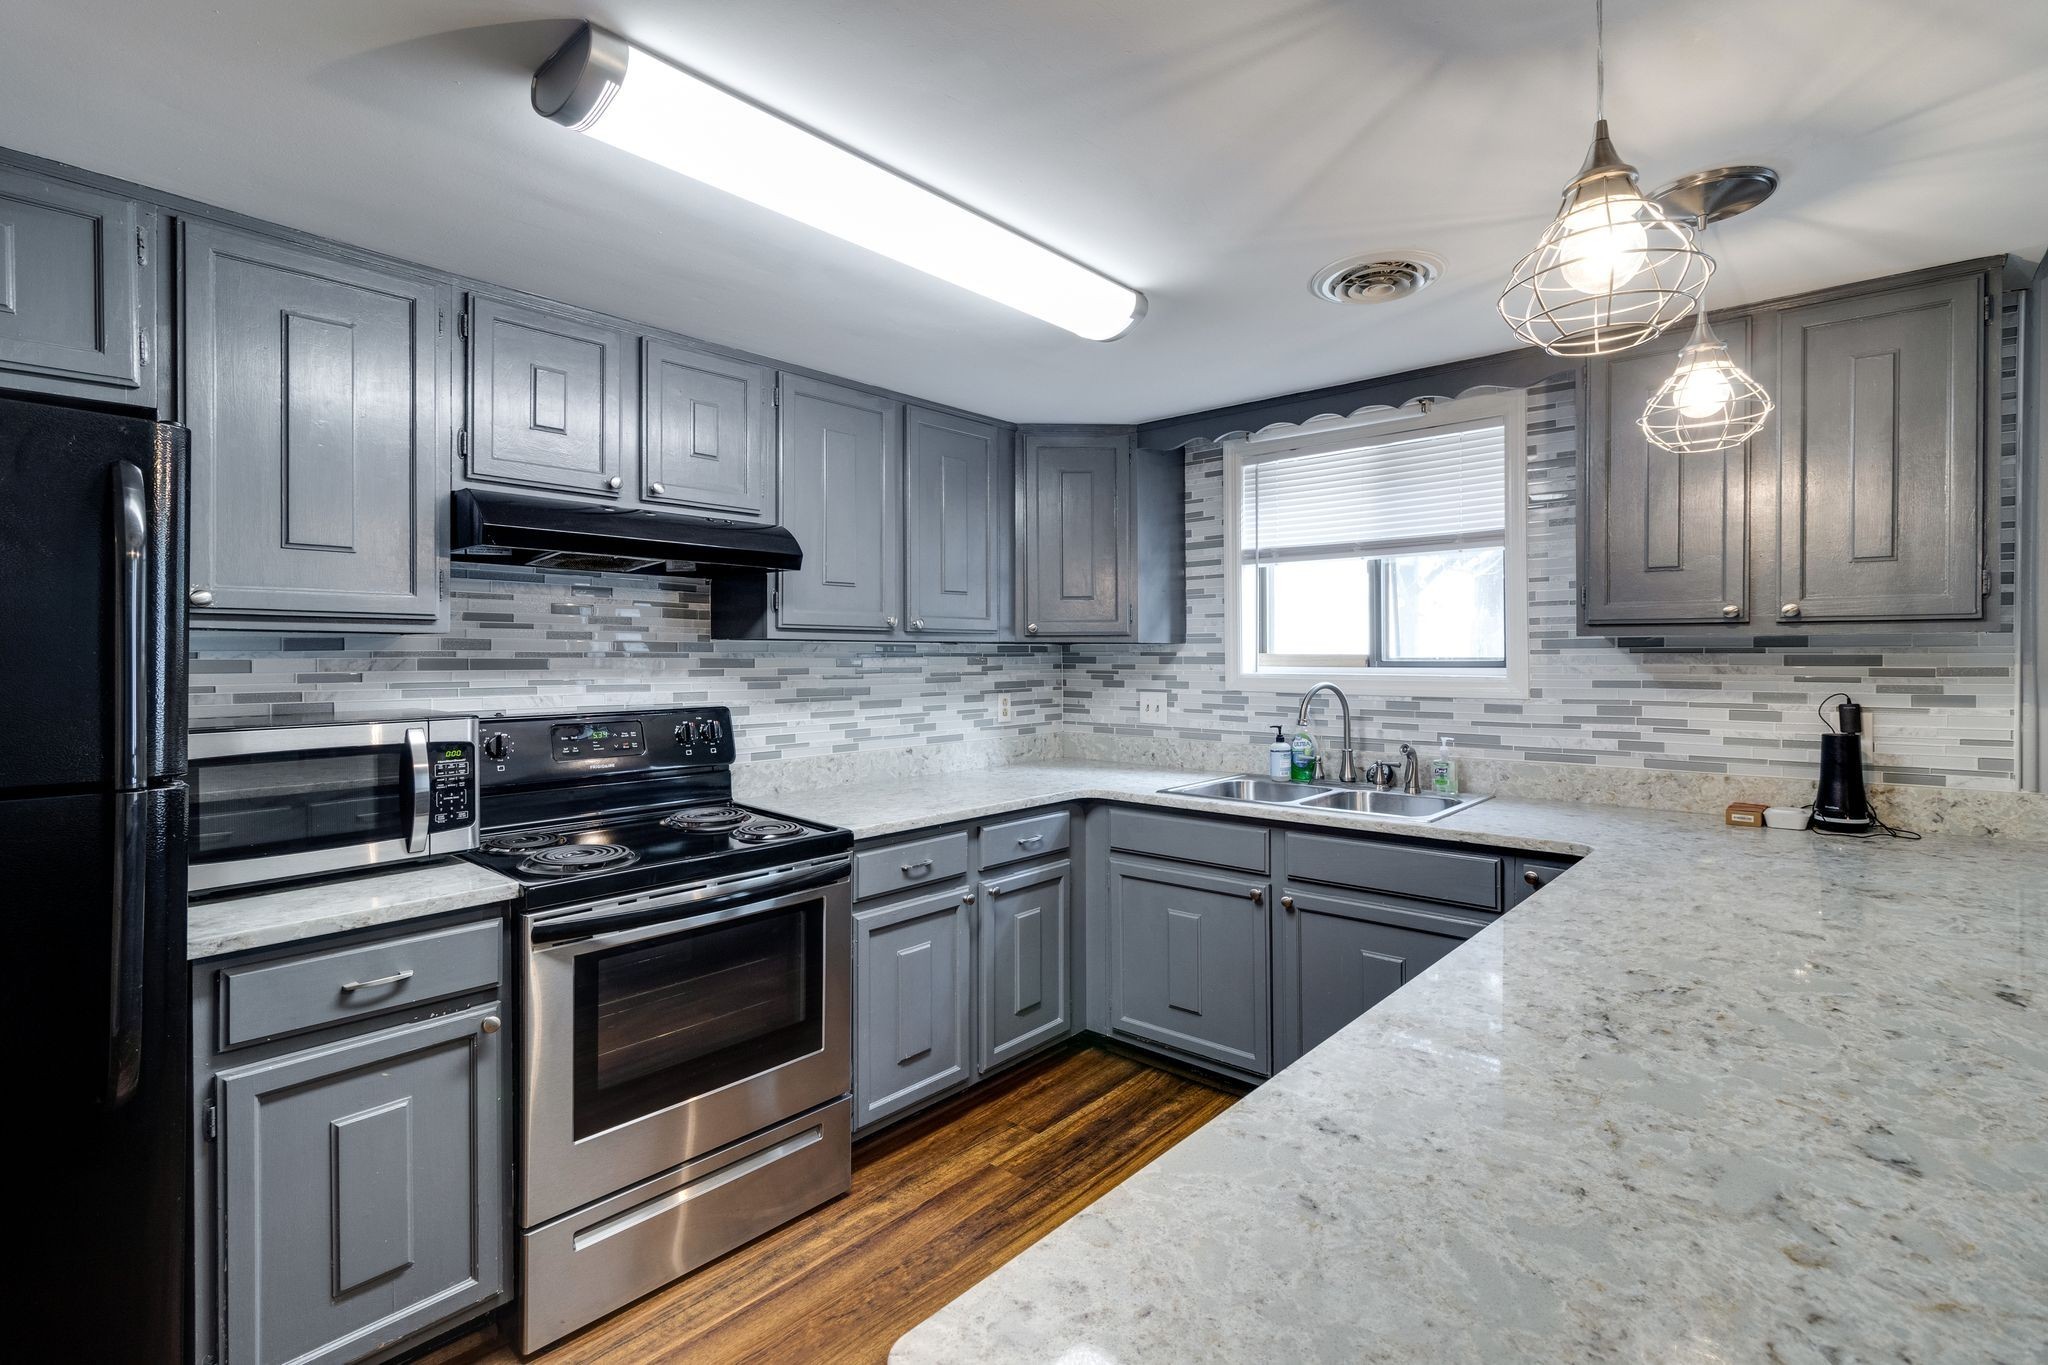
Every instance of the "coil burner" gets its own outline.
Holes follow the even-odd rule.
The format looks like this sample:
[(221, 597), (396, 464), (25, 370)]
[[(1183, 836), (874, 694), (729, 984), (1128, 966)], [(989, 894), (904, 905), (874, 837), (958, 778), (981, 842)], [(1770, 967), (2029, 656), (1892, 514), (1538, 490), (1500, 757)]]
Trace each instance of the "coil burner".
[(529, 874), (547, 876), (570, 876), (595, 871), (622, 868), (638, 860), (638, 854), (623, 845), (603, 843), (577, 843), (544, 848), (531, 854), (520, 863), (518, 870)]
[(802, 836), (808, 832), (803, 826), (787, 820), (756, 819), (732, 831), (733, 840), (751, 844), (765, 844)]
[(564, 843), (564, 836), (557, 833), (533, 832), (517, 832), (487, 838), (482, 845), (482, 852), (497, 854), (525, 854)]
[(730, 804), (689, 808), (675, 812), (662, 820), (661, 824), (665, 827), (691, 833), (721, 833), (739, 829), (755, 818), (747, 812)]

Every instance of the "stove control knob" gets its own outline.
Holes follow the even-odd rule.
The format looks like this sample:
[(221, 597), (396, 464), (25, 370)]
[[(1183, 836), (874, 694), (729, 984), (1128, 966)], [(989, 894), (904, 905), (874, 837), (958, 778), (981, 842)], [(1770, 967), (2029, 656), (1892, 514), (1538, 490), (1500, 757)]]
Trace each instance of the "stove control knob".
[(675, 726), (673, 730), (673, 738), (678, 745), (688, 746), (693, 743), (695, 737), (693, 723), (686, 721)]
[(696, 722), (696, 734), (700, 742), (715, 746), (722, 738), (722, 728), (716, 719), (704, 718)]
[(481, 746), (484, 757), (492, 762), (502, 762), (513, 752), (514, 746), (509, 736), (503, 732), (492, 732), (484, 737)]

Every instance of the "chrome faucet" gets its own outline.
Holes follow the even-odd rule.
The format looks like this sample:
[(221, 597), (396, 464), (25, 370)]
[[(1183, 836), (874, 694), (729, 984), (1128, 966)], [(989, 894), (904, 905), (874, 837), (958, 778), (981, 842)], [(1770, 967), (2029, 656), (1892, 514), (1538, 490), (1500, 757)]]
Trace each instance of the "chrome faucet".
[(1417, 753), (1410, 744), (1404, 743), (1399, 746), (1403, 758), (1401, 776), (1401, 784), (1403, 793), (1420, 795), (1422, 790)]
[(1310, 706), (1317, 694), (1326, 691), (1335, 697), (1340, 707), (1342, 722), (1342, 742), (1336, 781), (1345, 784), (1357, 784), (1358, 776), (1354, 761), (1351, 716), (1346, 695), (1335, 685), (1328, 682), (1320, 682), (1311, 687), (1302, 697), (1297, 718), (1297, 725), (1305, 728), (1308, 722)]

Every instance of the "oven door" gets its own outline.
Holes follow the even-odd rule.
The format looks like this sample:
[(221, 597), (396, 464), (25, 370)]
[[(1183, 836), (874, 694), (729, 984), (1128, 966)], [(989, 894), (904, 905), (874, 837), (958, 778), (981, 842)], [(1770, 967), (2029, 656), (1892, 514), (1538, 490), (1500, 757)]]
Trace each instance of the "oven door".
[(466, 717), (415, 722), (306, 726), (200, 733), (190, 736), (191, 890), (213, 890), (287, 878), (374, 868), (378, 865), (451, 853), (475, 846), (474, 755), (476, 722)]
[(846, 858), (728, 880), (677, 894), (656, 893), (524, 920), (525, 978), (522, 1224), (528, 1228), (781, 1122), (850, 1091), (850, 899)]

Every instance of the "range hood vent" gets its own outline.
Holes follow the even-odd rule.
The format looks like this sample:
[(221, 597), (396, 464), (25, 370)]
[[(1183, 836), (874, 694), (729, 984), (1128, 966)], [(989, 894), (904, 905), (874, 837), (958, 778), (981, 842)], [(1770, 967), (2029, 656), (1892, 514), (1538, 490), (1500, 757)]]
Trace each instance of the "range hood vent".
[(682, 573), (693, 569), (794, 570), (802, 565), (802, 550), (787, 529), (633, 508), (584, 505), (462, 488), (453, 494), (452, 556), (458, 560), (560, 570), (626, 573)]

